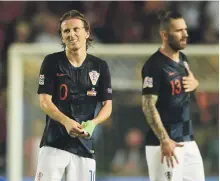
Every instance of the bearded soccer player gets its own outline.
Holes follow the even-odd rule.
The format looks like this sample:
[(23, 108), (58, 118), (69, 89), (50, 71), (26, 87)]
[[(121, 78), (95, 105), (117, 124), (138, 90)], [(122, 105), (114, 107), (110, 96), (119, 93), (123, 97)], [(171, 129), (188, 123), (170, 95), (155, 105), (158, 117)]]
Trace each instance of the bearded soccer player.
[(186, 55), (180, 51), (186, 48), (188, 35), (187, 32), (187, 26), (184, 19), (179, 13), (169, 12), (164, 12), (160, 14), (160, 34), (162, 41), (161, 47), (147, 60), (142, 69), (142, 81), (143, 85), (142, 92), (142, 108), (150, 128), (146, 137), (146, 156), (149, 172), (150, 181), (205, 181), (203, 163), (201, 155), (193, 136), (192, 121), (190, 118), (190, 94), (198, 87), (199, 83), (193, 74), (189, 67)]
[[(46, 126), (41, 140), (39, 157), (35, 181), (60, 181), (64, 175), (66, 181), (95, 181), (95, 173), (96, 167), (94, 146), (92, 138), (93, 132), (96, 126), (106, 120), (110, 115), (112, 111), (112, 95), (111, 80), (108, 66), (106, 62), (98, 58), (87, 53), (87, 49), (90, 42), (90, 28), (89, 23), (82, 13), (76, 10), (71, 10), (63, 15), (60, 21), (60, 29), (59, 31), (64, 48), (64, 51), (54, 53), (46, 56), (42, 64), (40, 71), (38, 92), (40, 101), (40, 107), (46, 114)], [(96, 106), (101, 102), (102, 106), (96, 117), (95, 112)]]

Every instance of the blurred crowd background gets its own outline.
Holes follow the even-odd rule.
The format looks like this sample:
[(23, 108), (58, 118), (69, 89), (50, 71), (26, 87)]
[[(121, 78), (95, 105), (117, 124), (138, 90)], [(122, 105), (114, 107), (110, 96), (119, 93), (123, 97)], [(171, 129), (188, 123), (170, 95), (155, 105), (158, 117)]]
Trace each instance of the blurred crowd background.
[[(60, 44), (60, 38), (58, 34), (58, 26), (59, 18), (67, 11), (74, 9), (80, 10), (86, 16), (90, 23), (93, 42), (107, 44), (122, 44), (131, 43), (136, 44), (145, 43), (160, 43), (160, 37), (158, 33), (158, 22), (156, 14), (158, 10), (167, 9), (178, 11), (182, 14), (186, 21), (188, 26), (189, 39), (188, 44), (219, 44), (219, 1), (213, 1), (125, 1), (87, 1), (55, 1), (57, 2), (47, 1), (32, 2), (26, 1), (21, 2), (19, 1), (14, 2), (0, 1), (0, 174), (4, 175), (6, 171), (6, 146), (7, 142), (6, 131), (6, 125), (7, 75), (8, 49), (12, 43), (53, 43)], [(95, 138), (97, 150), (97, 169), (99, 174), (124, 175), (147, 175), (147, 168), (145, 158), (143, 141), (147, 126), (140, 105), (140, 92), (124, 91), (115, 91), (114, 96), (113, 113), (111, 118), (97, 130), (97, 138)], [(217, 90), (213, 92), (199, 92), (193, 97), (192, 112), (192, 116), (195, 126), (196, 138), (200, 148), (205, 164), (206, 174), (211, 175), (218, 175), (219, 165), (219, 101), (219, 92)], [(38, 147), (44, 125), (44, 115), (39, 117), (37, 113), (29, 110), (25, 103), (33, 101), (34, 110), (40, 111), (37, 100), (32, 100), (32, 98), (27, 96), (24, 102), (24, 108), (30, 114), (29, 118), (24, 120), (25, 133), (24, 148), (24, 175), (29, 176), (34, 176)], [(215, 57), (214, 65), (218, 74), (218, 61), (219, 57)], [(123, 103), (129, 97), (131, 101)], [(36, 77), (40, 69), (36, 69)], [(208, 57), (209, 61), (213, 57)]]

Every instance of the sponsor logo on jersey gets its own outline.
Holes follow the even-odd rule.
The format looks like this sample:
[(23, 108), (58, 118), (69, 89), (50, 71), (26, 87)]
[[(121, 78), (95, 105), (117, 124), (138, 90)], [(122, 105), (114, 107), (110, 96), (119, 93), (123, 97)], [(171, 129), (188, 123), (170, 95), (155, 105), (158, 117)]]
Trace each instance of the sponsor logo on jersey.
[(146, 76), (143, 83), (143, 88), (148, 88), (146, 87), (152, 88), (153, 86), (153, 78), (151, 77)]
[(92, 90), (88, 90), (87, 92), (87, 96), (96, 96), (97, 93), (93, 87)]
[(39, 80), (39, 85), (44, 85), (45, 76), (41, 74), (40, 73)]
[(92, 83), (92, 85), (96, 85), (97, 82), (99, 78), (100, 74), (101, 73), (97, 73), (99, 72), (92, 70), (94, 71), (89, 72), (89, 76)]

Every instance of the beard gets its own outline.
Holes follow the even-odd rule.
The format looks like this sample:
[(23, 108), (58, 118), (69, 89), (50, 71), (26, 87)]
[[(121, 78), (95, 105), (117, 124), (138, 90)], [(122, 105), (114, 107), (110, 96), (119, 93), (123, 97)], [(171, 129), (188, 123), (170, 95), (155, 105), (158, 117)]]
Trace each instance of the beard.
[[(182, 39), (178, 41), (178, 40), (175, 39), (172, 35), (168, 34), (168, 44), (171, 48), (172, 50), (176, 52), (185, 48), (186, 48), (187, 44), (187, 41), (185, 44), (181, 44), (181, 41), (184, 41)], [(185, 37), (184, 39), (186, 39)]]

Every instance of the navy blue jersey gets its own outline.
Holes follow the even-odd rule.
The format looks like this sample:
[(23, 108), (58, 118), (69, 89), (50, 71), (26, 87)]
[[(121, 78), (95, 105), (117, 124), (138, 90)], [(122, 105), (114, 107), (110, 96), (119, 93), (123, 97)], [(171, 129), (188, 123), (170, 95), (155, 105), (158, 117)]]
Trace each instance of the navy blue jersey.
[[(106, 62), (94, 56), (87, 54), (86, 59), (80, 67), (74, 67), (68, 60), (64, 51), (51, 54), (46, 56), (43, 62), (40, 70), (38, 94), (47, 94), (52, 95), (52, 101), (62, 113), (81, 124), (84, 121), (94, 119), (96, 108), (102, 101), (111, 100), (112, 96), (111, 80), (108, 66)], [(67, 132), (64, 125), (54, 120), (47, 115), (46, 118), (46, 125), (41, 142), (40, 147), (45, 146), (43, 145), (54, 147), (60, 149), (82, 156), (92, 158), (94, 157), (94, 148), (92, 139), (72, 138)]]
[[(168, 57), (163, 54), (158, 50), (157, 52), (152, 55), (144, 65), (142, 69), (142, 81), (143, 85), (142, 94), (143, 95), (151, 94), (158, 95), (158, 100), (156, 104), (156, 107), (160, 115), (162, 122), (168, 133), (171, 138), (172, 139), (179, 142), (193, 140), (192, 125), (190, 118), (190, 93), (186, 93), (183, 87), (182, 80), (183, 77), (188, 75), (187, 69), (188, 67), (188, 62), (186, 56), (180, 51), (180, 59), (178, 63), (172, 60)], [(159, 145), (159, 141), (151, 129), (147, 133), (146, 145)]]

